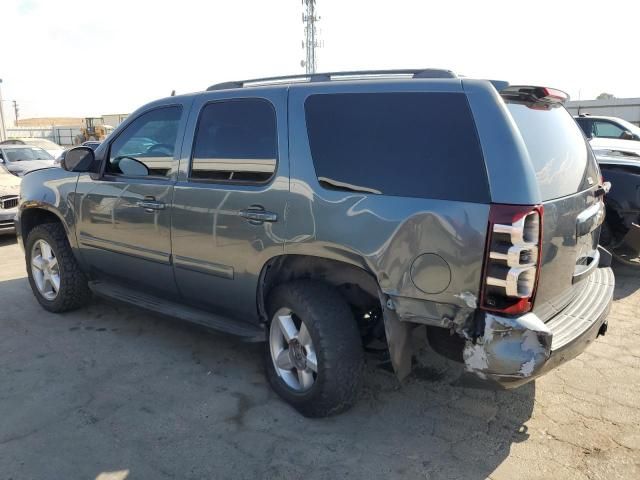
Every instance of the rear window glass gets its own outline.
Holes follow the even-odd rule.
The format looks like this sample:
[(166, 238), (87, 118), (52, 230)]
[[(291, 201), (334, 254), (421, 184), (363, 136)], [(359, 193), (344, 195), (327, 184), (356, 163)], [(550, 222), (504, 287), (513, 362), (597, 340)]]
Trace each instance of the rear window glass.
[(357, 94), (320, 94), (310, 96), (305, 102), (306, 120), (310, 146), (317, 177), (322, 185), (329, 188), (333, 186), (396, 196), (448, 199), (473, 202), (489, 202), (489, 192), (484, 163), (473, 119), (465, 95), (460, 93), (361, 93)]
[(566, 196), (584, 190), (599, 181), (597, 167), (582, 132), (572, 116), (561, 106), (543, 106), (512, 102), (508, 102), (507, 106), (521, 133), (535, 171), (543, 201)]

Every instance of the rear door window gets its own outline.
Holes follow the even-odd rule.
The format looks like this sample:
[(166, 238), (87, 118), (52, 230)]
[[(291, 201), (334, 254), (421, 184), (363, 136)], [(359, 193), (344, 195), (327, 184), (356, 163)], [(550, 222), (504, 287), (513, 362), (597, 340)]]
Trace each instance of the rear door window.
[(396, 196), (444, 199), (484, 203), (489, 201), (489, 190), (484, 163), (474, 121), (465, 95), (461, 93), (426, 92), (410, 93), (392, 93), (320, 94), (309, 96), (305, 104), (306, 119), (310, 148), (317, 177), (325, 188), (346, 188), (367, 192)]
[(266, 100), (255, 98), (246, 98), (212, 102), (206, 105), (201, 112), (194, 143), (190, 176), (192, 180), (210, 182), (237, 183), (264, 183), (271, 179), (276, 169), (277, 157), (277, 134), (276, 115), (272, 104)]
[(507, 106), (522, 136), (534, 169), (543, 200), (549, 200), (569, 195), (586, 189), (599, 181), (598, 170), (591, 152), (580, 129), (572, 116), (560, 105), (531, 104), (509, 101)]

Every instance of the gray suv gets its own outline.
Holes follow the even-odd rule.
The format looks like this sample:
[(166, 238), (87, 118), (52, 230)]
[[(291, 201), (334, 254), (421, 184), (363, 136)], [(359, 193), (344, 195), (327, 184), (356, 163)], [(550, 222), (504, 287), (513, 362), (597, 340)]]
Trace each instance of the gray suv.
[(81, 146), (67, 152), (61, 169), (40, 170), (24, 176), (17, 228), (23, 242), (30, 284), (37, 300), (49, 311), (62, 312), (83, 306), (94, 293), (255, 341), (264, 341), (267, 377), (278, 394), (306, 416), (324, 416), (343, 411), (355, 402), (362, 373), (364, 347), (382, 342), (400, 379), (410, 373), (417, 333), (424, 331), (433, 349), (464, 364), (467, 374), (506, 388), (519, 386), (578, 354), (604, 330), (615, 283), (607, 252), (597, 247), (604, 210), (600, 172), (582, 132), (562, 104), (567, 95), (552, 89), (457, 77), (446, 70), (407, 70), (386, 72), (346, 72), (215, 84), (204, 92), (161, 99), (138, 109), (95, 150)]

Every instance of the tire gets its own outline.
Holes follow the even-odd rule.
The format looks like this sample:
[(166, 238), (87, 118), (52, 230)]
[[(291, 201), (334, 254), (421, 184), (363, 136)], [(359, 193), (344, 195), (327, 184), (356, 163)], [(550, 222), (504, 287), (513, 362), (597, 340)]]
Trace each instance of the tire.
[[(36, 298), (43, 308), (51, 312), (58, 313), (74, 310), (86, 305), (91, 297), (91, 292), (88, 287), (87, 278), (81, 270), (74, 256), (66, 236), (66, 232), (60, 223), (47, 223), (34, 227), (28, 235), (25, 245), (25, 257), (29, 283)], [(43, 240), (50, 247), (57, 262), (58, 287), (55, 292), (51, 292), (50, 298), (40, 291), (34, 272), (33, 261), (34, 248), (35, 244), (42, 245)], [(51, 291), (54, 285), (50, 281)]]
[[(324, 417), (343, 412), (350, 408), (356, 401), (363, 370), (363, 349), (359, 331), (349, 306), (342, 296), (334, 289), (324, 284), (306, 280), (302, 280), (277, 286), (270, 293), (267, 304), (270, 322), (265, 351), (266, 371), (269, 382), (278, 395), (306, 417)], [(295, 381), (297, 370), (293, 369), (291, 375), (276, 366), (276, 349), (271, 340), (276, 337), (282, 321), (276, 318), (276, 314), (281, 315), (289, 311), (298, 328), (298, 335), (302, 342), (304, 324), (310, 338), (315, 360), (316, 372), (309, 368), (314, 377), (313, 384), (305, 389), (301, 379), (297, 389), (291, 386)], [(303, 351), (307, 356), (306, 361), (309, 361), (310, 350), (303, 346)], [(286, 348), (295, 352), (293, 343), (287, 343)], [(288, 356), (295, 359), (295, 353)]]

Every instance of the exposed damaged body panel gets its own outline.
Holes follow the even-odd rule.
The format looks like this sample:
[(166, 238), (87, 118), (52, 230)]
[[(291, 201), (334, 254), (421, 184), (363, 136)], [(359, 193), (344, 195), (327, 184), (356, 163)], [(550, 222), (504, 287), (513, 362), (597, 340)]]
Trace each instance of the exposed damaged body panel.
[(611, 184), (611, 188), (605, 195), (606, 215), (606, 227), (602, 235), (601, 242), (604, 246), (612, 250), (613, 255), (619, 260), (631, 266), (640, 267), (640, 157), (608, 154), (604, 152), (596, 152), (598, 160), (604, 179)]

